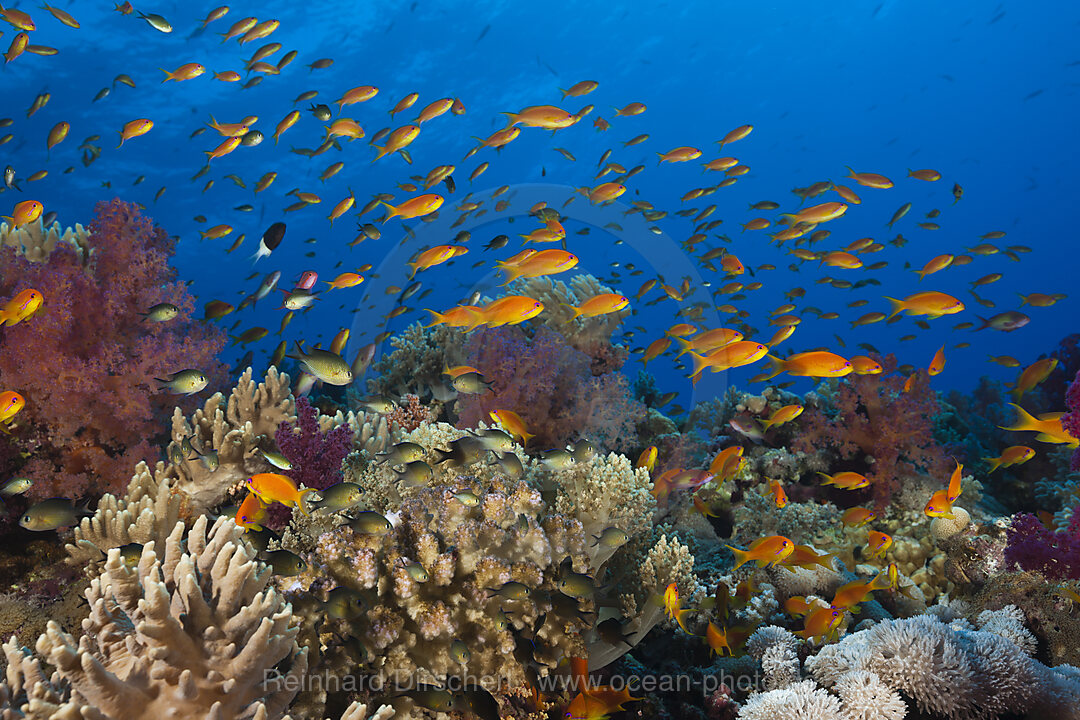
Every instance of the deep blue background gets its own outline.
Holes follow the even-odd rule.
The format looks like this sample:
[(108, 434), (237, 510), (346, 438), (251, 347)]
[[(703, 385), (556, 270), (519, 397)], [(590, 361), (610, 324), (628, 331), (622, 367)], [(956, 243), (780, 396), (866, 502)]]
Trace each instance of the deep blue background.
[[(923, 368), (939, 345), (970, 341), (972, 348), (948, 351), (948, 366), (934, 386), (969, 388), (980, 373), (1010, 379), (1017, 373), (986, 362), (987, 355), (1012, 354), (1027, 364), (1076, 328), (1075, 204), (1080, 51), (1075, 44), (1080, 7), (1073, 3), (899, 2), (646, 3), (392, 2), (240, 2), (204, 33), (192, 34), (214, 3), (140, 4), (140, 9), (165, 15), (176, 29), (167, 36), (104, 2), (64, 3), (83, 25), (69, 30), (34, 4), (19, 3), (38, 23), (31, 42), (59, 47), (57, 57), (22, 56), (0, 71), (0, 116), (15, 117), (15, 141), (0, 147), (0, 165), (14, 164), (21, 177), (47, 167), (49, 178), (0, 197), (3, 213), (17, 200), (35, 196), (67, 224), (88, 221), (94, 201), (115, 197), (142, 202), (156, 221), (181, 238), (176, 264), (202, 302), (216, 298), (236, 303), (258, 285), (249, 258), (264, 227), (281, 218), (290, 225), (285, 244), (255, 270), (319, 270), (322, 280), (370, 262), (380, 275), (359, 288), (335, 291), (288, 328), (284, 337), (327, 342), (339, 327), (353, 327), (347, 356), (380, 331), (378, 314), (350, 312), (369, 291), (383, 313), (393, 306), (385, 285), (406, 285), (404, 259), (421, 246), (452, 241), (453, 208), (471, 189), (481, 198), (500, 185), (591, 186), (601, 152), (610, 147), (622, 165), (647, 164), (623, 200), (644, 199), (669, 212), (716, 203), (732, 248), (749, 267), (772, 262), (779, 269), (758, 275), (766, 287), (741, 302), (764, 341), (772, 334), (766, 315), (797, 284), (810, 292), (800, 304), (841, 312), (842, 320), (807, 319), (783, 349), (872, 345)], [(855, 187), (865, 202), (834, 223), (824, 249), (836, 249), (859, 237), (893, 238), (884, 225), (899, 205), (911, 200), (915, 209), (895, 227), (910, 243), (865, 258), (891, 262), (877, 277), (883, 286), (847, 292), (813, 283), (824, 274), (856, 280), (867, 273), (803, 265), (799, 273), (762, 232), (741, 234), (738, 225), (758, 215), (747, 204), (768, 198), (795, 209), (794, 187), (844, 175), (844, 165), (889, 175), (898, 186), (886, 191)], [(368, 133), (411, 121), (425, 104), (445, 95), (462, 98), (468, 114), (432, 120), (410, 148), (414, 166), (393, 155), (374, 164), (367, 138), (309, 160), (287, 150), (318, 145), (323, 125), (306, 113), (275, 149), (272, 139), (213, 162), (210, 175), (191, 182), (217, 135), (188, 136), (211, 116), (227, 123), (255, 113), (267, 138), (300, 92), (316, 88), (323, 103), (362, 83), (381, 88), (375, 100), (345, 109)], [(610, 262), (634, 262), (646, 275), (619, 280), (618, 289), (630, 295), (657, 270), (673, 285), (692, 264), (677, 250), (692, 224), (674, 216), (661, 221), (662, 239), (614, 209), (591, 217), (591, 235), (575, 235), (581, 222), (567, 221), (571, 248), (593, 274), (608, 276)], [(395, 184), (444, 163), (457, 164), (457, 189), (435, 224), (416, 224), (420, 236), (403, 244), (399, 221), (387, 223), (381, 240), (346, 246), (357, 234), (352, 214), (329, 226), (325, 215), (352, 187), (361, 206), (377, 191), (408, 197)], [(414, 307), (448, 308), (475, 287), (490, 288), (492, 256), (507, 257), (517, 242), (500, 253), (481, 253), (482, 244), (500, 232), (529, 232), (533, 221), (496, 222), (490, 199), (488, 214), (472, 225), (471, 254), (418, 276), (435, 293)], [(462, 162), (474, 136), (485, 136), (505, 124), (500, 112), (561, 101), (558, 90), (586, 78), (601, 82), (596, 93), (563, 104), (571, 112), (590, 102), (598, 109), (577, 126), (556, 134), (530, 128), (499, 155), (487, 149)], [(847, 322), (870, 310), (888, 310), (882, 295), (902, 295), (932, 288), (962, 296), (969, 310), (919, 331), (908, 321), (851, 330)], [(211, 70), (243, 69), (242, 60), (271, 40), (301, 53), (294, 63), (250, 90), (204, 77), (161, 85), (162, 71), (195, 60)], [(931, 276), (918, 287), (905, 261), (917, 268), (939, 252), (961, 253), (993, 229), (1009, 233), (996, 244), (1031, 246), (1019, 265), (999, 254)], [(1019, 307), (1018, 292), (1070, 292), (1072, 297), (1051, 308), (1030, 308), (1033, 323), (1014, 334), (953, 332), (956, 322)], [(729, 152), (752, 167), (751, 173), (707, 198), (680, 205), (684, 191), (720, 181), (722, 174), (702, 174), (699, 163)], [(282, 22), (273, 36), (240, 47), (217, 36), (247, 14)], [(674, 322), (675, 303), (666, 301), (633, 317), (627, 327), (646, 326), (628, 344), (644, 346)], [(269, 299), (225, 322), (277, 330), (281, 316)], [(226, 222), (248, 236), (238, 252), (224, 254), (233, 239), (199, 241), (198, 229)], [(154, 131), (116, 151), (117, 130), (137, 116), (154, 119)], [(704, 150), (701, 162), (656, 167), (656, 154), (684, 144)], [(1006, 278), (980, 291), (999, 306), (981, 309), (966, 292), (969, 281), (995, 271)], [(102, 158), (84, 170), (76, 146), (90, 134), (101, 134)], [(294, 187), (322, 195), (322, 204), (282, 216)], [(690, 388), (667, 358), (654, 363), (664, 390)], [(755, 125), (753, 135), (718, 154), (714, 141), (744, 122)], [(46, 158), (45, 136), (60, 119), (72, 122), (70, 137)], [(120, 72), (133, 76), (138, 89), (118, 85), (104, 101), (90, 100)], [(420, 93), (418, 104), (391, 121), (386, 110), (412, 90)], [(945, 177), (935, 184), (904, 177), (908, 168), (937, 168)], [(646, 102), (644, 115), (613, 119), (612, 105)], [(268, 169), (279, 172), (275, 185), (255, 198), (250, 188)], [(28, 120), (24, 111), (42, 89), (53, 94), (48, 106)], [(933, 207), (942, 211), (936, 233), (914, 226)], [(622, 246), (598, 227), (613, 218), (624, 227)], [(273, 334), (253, 347), (263, 363), (279, 339)], [(317, 175), (337, 159), (347, 168), (326, 184)], [(520, 189), (520, 198), (546, 193), (561, 202), (568, 190)], [(311, 71), (304, 65), (324, 56), (336, 60), (331, 69)], [(492, 167), (471, 187), (467, 175), (483, 160)], [(623, 150), (622, 141), (650, 132), (649, 142)], [(397, 330), (424, 315), (416, 311), (392, 321)], [(598, 115), (613, 123), (605, 134), (591, 127)], [(964, 199), (952, 206), (952, 182), (963, 185)], [(244, 177), (248, 191), (222, 177), (230, 172)], [(552, 149), (560, 145), (577, 155), (573, 164)], [(711, 377), (703, 393), (722, 390), (723, 381)], [(848, 301), (868, 297), (869, 306), (848, 310)], [(565, 212), (585, 218), (581, 199)], [(257, 206), (251, 214), (231, 209), (244, 202)], [(5, 25), (4, 46), (16, 31)]]

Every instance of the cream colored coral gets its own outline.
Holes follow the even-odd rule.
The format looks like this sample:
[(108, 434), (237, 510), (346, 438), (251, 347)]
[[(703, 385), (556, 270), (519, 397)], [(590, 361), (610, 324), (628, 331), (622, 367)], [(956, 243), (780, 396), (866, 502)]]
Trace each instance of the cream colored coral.
[(246, 369), (227, 398), (220, 393), (213, 394), (189, 419), (176, 407), (172, 419), (172, 440), (166, 452), (169, 456), (189, 436), (196, 450), (206, 453), (212, 450), (217, 452), (218, 466), (211, 471), (198, 456), (185, 457), (177, 464), (170, 464), (169, 469), (176, 480), (172, 487), (184, 497), (185, 509), (189, 514), (202, 513), (222, 503), (231, 489), (252, 474), (274, 469), (258, 452), (260, 445), (273, 448), (273, 435), (281, 423), (295, 421), (295, 409), (289, 385), (289, 376), (271, 366), (262, 382), (255, 384), (250, 367)]
[(618, 311), (590, 318), (574, 318), (570, 307), (577, 306), (598, 295), (616, 293), (613, 289), (604, 285), (594, 276), (584, 273), (573, 276), (568, 284), (550, 277), (543, 277), (517, 280), (509, 286), (511, 293), (525, 295), (539, 300), (544, 304), (545, 312), (535, 321), (556, 331), (565, 337), (571, 346), (584, 351), (591, 345), (601, 341), (608, 342), (618, 325), (630, 315), (632, 308), (628, 306)]
[[(596, 538), (608, 527), (618, 527), (632, 540), (642, 536), (652, 527), (652, 515), (656, 506), (655, 499), (650, 492), (652, 484), (647, 468), (635, 468), (628, 457), (611, 452), (608, 456), (595, 455), (586, 463), (576, 463), (569, 469), (555, 473), (551, 477), (558, 487), (555, 505), (555, 512), (576, 517), (582, 524), (588, 538)], [(590, 540), (590, 568), (595, 572), (618, 548), (598, 544)]]
[(220, 518), (209, 530), (206, 516), (200, 517), (189, 532), (178, 522), (158, 555), (154, 542), (147, 543), (135, 568), (126, 564), (117, 549), (110, 550), (102, 576), (93, 579), (86, 595), (91, 609), (78, 642), (53, 621), (36, 643), (36, 650), (56, 671), (47, 681), (29, 653), (5, 644), (4, 651), (19, 669), (9, 675), (8, 697), (27, 696), (22, 710), (33, 720), (66, 720), (70, 718), (123, 718), (127, 720), (155, 720), (198, 717), (213, 720), (244, 717), (281, 719), (307, 669), (307, 652), (295, 643), (297, 628), (289, 606), (275, 590), (266, 587), (270, 569), (256, 560), (253, 551), (240, 540), (241, 530), (230, 519)]
[(74, 228), (61, 229), (60, 223), (55, 222), (46, 230), (40, 218), (33, 223), (16, 228), (10, 226), (5, 222), (0, 222), (0, 246), (10, 247), (31, 262), (44, 262), (58, 245), (68, 245), (76, 252), (82, 263), (86, 264), (90, 256), (89, 241), (89, 234), (81, 224), (76, 224)]
[(930, 532), (936, 541), (944, 540), (954, 536), (964, 531), (970, 523), (970, 515), (964, 508), (957, 506), (953, 506), (952, 514), (956, 517), (952, 518), (938, 517), (933, 519), (930, 526)]
[(69, 563), (85, 566), (96, 574), (107, 550), (131, 543), (145, 544), (154, 540), (160, 548), (179, 519), (181, 497), (171, 492), (171, 479), (163, 463), (158, 462), (153, 473), (145, 462), (140, 461), (123, 497), (118, 498), (110, 494), (104, 495), (98, 503), (95, 513), (91, 517), (83, 518), (74, 530), (74, 542), (65, 546)]

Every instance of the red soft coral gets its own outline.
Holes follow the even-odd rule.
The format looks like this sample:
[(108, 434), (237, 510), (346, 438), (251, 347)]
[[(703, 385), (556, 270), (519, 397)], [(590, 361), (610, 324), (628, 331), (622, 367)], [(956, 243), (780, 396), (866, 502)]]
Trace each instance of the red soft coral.
[[(30, 286), (42, 292), (45, 303), (42, 312), (0, 332), (0, 386), (22, 393), (27, 404), (17, 418), (16, 444), (30, 456), (22, 472), (34, 478), (32, 497), (75, 496), (123, 490), (137, 461), (158, 456), (147, 440), (161, 433), (178, 398), (161, 389), (155, 379), (186, 368), (199, 368), (213, 381), (224, 379), (224, 367), (214, 359), (225, 342), (221, 330), (190, 320), (194, 300), (168, 263), (175, 246), (162, 229), (141, 216), (136, 205), (115, 201), (97, 204), (95, 220), (89, 225), (88, 259), (68, 244), (59, 244), (47, 260), (36, 264), (9, 250), (0, 251), (0, 297), (9, 297)], [(148, 322), (139, 314), (163, 301), (181, 308), (178, 317), (164, 323)]]
[(489, 411), (497, 409), (511, 410), (521, 416), (530, 432), (537, 436), (529, 445), (539, 448), (560, 447), (583, 436), (605, 449), (622, 451), (636, 445), (635, 425), (645, 416), (645, 406), (631, 397), (627, 379), (619, 373), (593, 376), (592, 357), (570, 346), (562, 335), (541, 326), (530, 340), (518, 327), (502, 327), (473, 333), (466, 348), (470, 361), (492, 385), (491, 391), (478, 395), (461, 395), (458, 400), (459, 426), (463, 428), (475, 427), (480, 420), (490, 422)]
[(836, 414), (828, 414), (817, 408), (808, 408), (800, 418), (800, 430), (792, 447), (799, 452), (812, 453), (824, 447), (833, 448), (842, 459), (860, 461), (869, 458), (863, 473), (873, 482), (873, 495), (878, 509), (884, 508), (905, 477), (921, 472), (943, 477), (949, 466), (943, 452), (933, 439), (933, 421), (939, 410), (935, 392), (930, 388), (928, 377), (920, 373), (912, 382), (908, 391), (904, 393), (905, 377), (891, 374), (896, 366), (895, 356), (890, 355), (880, 360), (885, 372), (879, 375), (849, 375), (841, 380), (833, 397)]

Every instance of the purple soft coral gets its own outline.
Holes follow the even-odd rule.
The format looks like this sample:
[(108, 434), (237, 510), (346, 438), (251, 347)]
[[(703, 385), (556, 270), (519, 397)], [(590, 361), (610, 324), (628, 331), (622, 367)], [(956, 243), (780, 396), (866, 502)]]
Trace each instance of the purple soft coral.
[(467, 346), (469, 361), (492, 383), (491, 392), (478, 395), (458, 396), (459, 428), (475, 428), (480, 420), (490, 422), (489, 412), (498, 409), (512, 410), (521, 416), (530, 432), (535, 434), (535, 447), (558, 447), (585, 436), (602, 448), (623, 451), (636, 445), (635, 424), (645, 417), (645, 406), (631, 397), (627, 379), (619, 373), (594, 376), (592, 358), (569, 345), (563, 336), (544, 327), (539, 328), (531, 339), (518, 327), (502, 327), (474, 332)]
[(1018, 566), (1024, 570), (1037, 572), (1050, 579), (1080, 579), (1080, 506), (1073, 510), (1070, 523), (1065, 531), (1055, 532), (1047, 528), (1033, 515), (1025, 513), (1014, 517), (1008, 531), (1008, 542), (1005, 552), (1005, 559), (1009, 566)]
[[(214, 359), (226, 339), (220, 329), (191, 321), (194, 300), (169, 264), (175, 243), (134, 205), (115, 200), (97, 205), (86, 248), (60, 242), (43, 262), (33, 262), (5, 247), (0, 254), (0, 297), (7, 298), (28, 287), (37, 288), (45, 298), (41, 313), (0, 333), (0, 372), (5, 388), (20, 392), (27, 400), (12, 436), (19, 450), (30, 456), (19, 472), (36, 479), (29, 496), (33, 499), (62, 495), (69, 497), (123, 491), (137, 460), (154, 460), (160, 453), (148, 441), (167, 427), (168, 414), (179, 401), (153, 381), (183, 368), (199, 368), (215, 383), (225, 378), (224, 367)], [(178, 306), (179, 315), (168, 322), (147, 322), (140, 314), (159, 302)]]
[(905, 391), (905, 378), (892, 374), (896, 366), (895, 356), (890, 355), (880, 359), (885, 371), (879, 375), (850, 375), (840, 381), (834, 399), (837, 412), (832, 417), (819, 410), (806, 410), (800, 419), (801, 427), (793, 448), (804, 453), (811, 453), (824, 447), (833, 447), (844, 460), (860, 460), (864, 457), (873, 458), (865, 473), (872, 481), (875, 503), (879, 509), (885, 507), (906, 476), (921, 472), (943, 478), (949, 466), (942, 450), (933, 439), (933, 421), (939, 410), (938, 402), (926, 376), (920, 374)]
[(354, 431), (347, 425), (343, 424), (324, 434), (319, 428), (316, 409), (304, 397), (296, 399), (297, 424), (281, 423), (275, 434), (275, 441), (279, 449), (292, 465), (288, 473), (293, 480), (307, 487), (323, 490), (340, 481), (342, 477), (341, 463), (350, 450)]
[[(1078, 371), (1075, 378), (1070, 384), (1065, 394), (1065, 402), (1066, 412), (1061, 419), (1062, 428), (1073, 437), (1080, 438), (1080, 371)], [(1073, 453), (1070, 463), (1070, 470), (1075, 471), (1080, 471), (1080, 447)]]

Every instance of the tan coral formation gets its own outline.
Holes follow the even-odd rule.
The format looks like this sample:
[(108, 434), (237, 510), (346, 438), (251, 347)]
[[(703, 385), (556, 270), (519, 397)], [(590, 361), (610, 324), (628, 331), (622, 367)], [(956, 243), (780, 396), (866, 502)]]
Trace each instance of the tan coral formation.
[(123, 497), (105, 494), (98, 503), (94, 515), (82, 519), (74, 529), (73, 542), (65, 546), (69, 556), (68, 562), (77, 565), (87, 564), (89, 571), (95, 572), (109, 549), (132, 543), (145, 544), (155, 540), (158, 547), (163, 547), (167, 537), (179, 520), (181, 498), (170, 490), (171, 479), (165, 471), (166, 466), (160, 461), (152, 472), (145, 462), (140, 461)]
[[(8, 681), (0, 693), (2, 718), (18, 711), (31, 720), (103, 719), (158, 720), (165, 718), (249, 718), (271, 720), (282, 718), (307, 668), (307, 652), (295, 643), (297, 628), (291, 609), (278, 592), (268, 586), (269, 568), (255, 559), (254, 551), (240, 540), (241, 531), (229, 518), (219, 518), (209, 530), (206, 516), (201, 516), (188, 533), (184, 523), (176, 523), (159, 556), (152, 541), (145, 546), (137, 564), (127, 565), (118, 550), (110, 550), (102, 575), (94, 579), (85, 594), (91, 609), (79, 641), (52, 622), (36, 644), (37, 653), (56, 670), (47, 679), (40, 661), (13, 639), (3, 646), (8, 660)], [(276, 669), (283, 672), (278, 685), (266, 683)]]
[(89, 244), (89, 232), (80, 224), (76, 224), (74, 228), (61, 228), (60, 222), (54, 222), (49, 228), (44, 227), (42, 219), (17, 228), (9, 226), (7, 222), (0, 222), (0, 246), (10, 247), (31, 262), (45, 262), (58, 245), (68, 245), (76, 252), (83, 264), (87, 264), (91, 251)]

